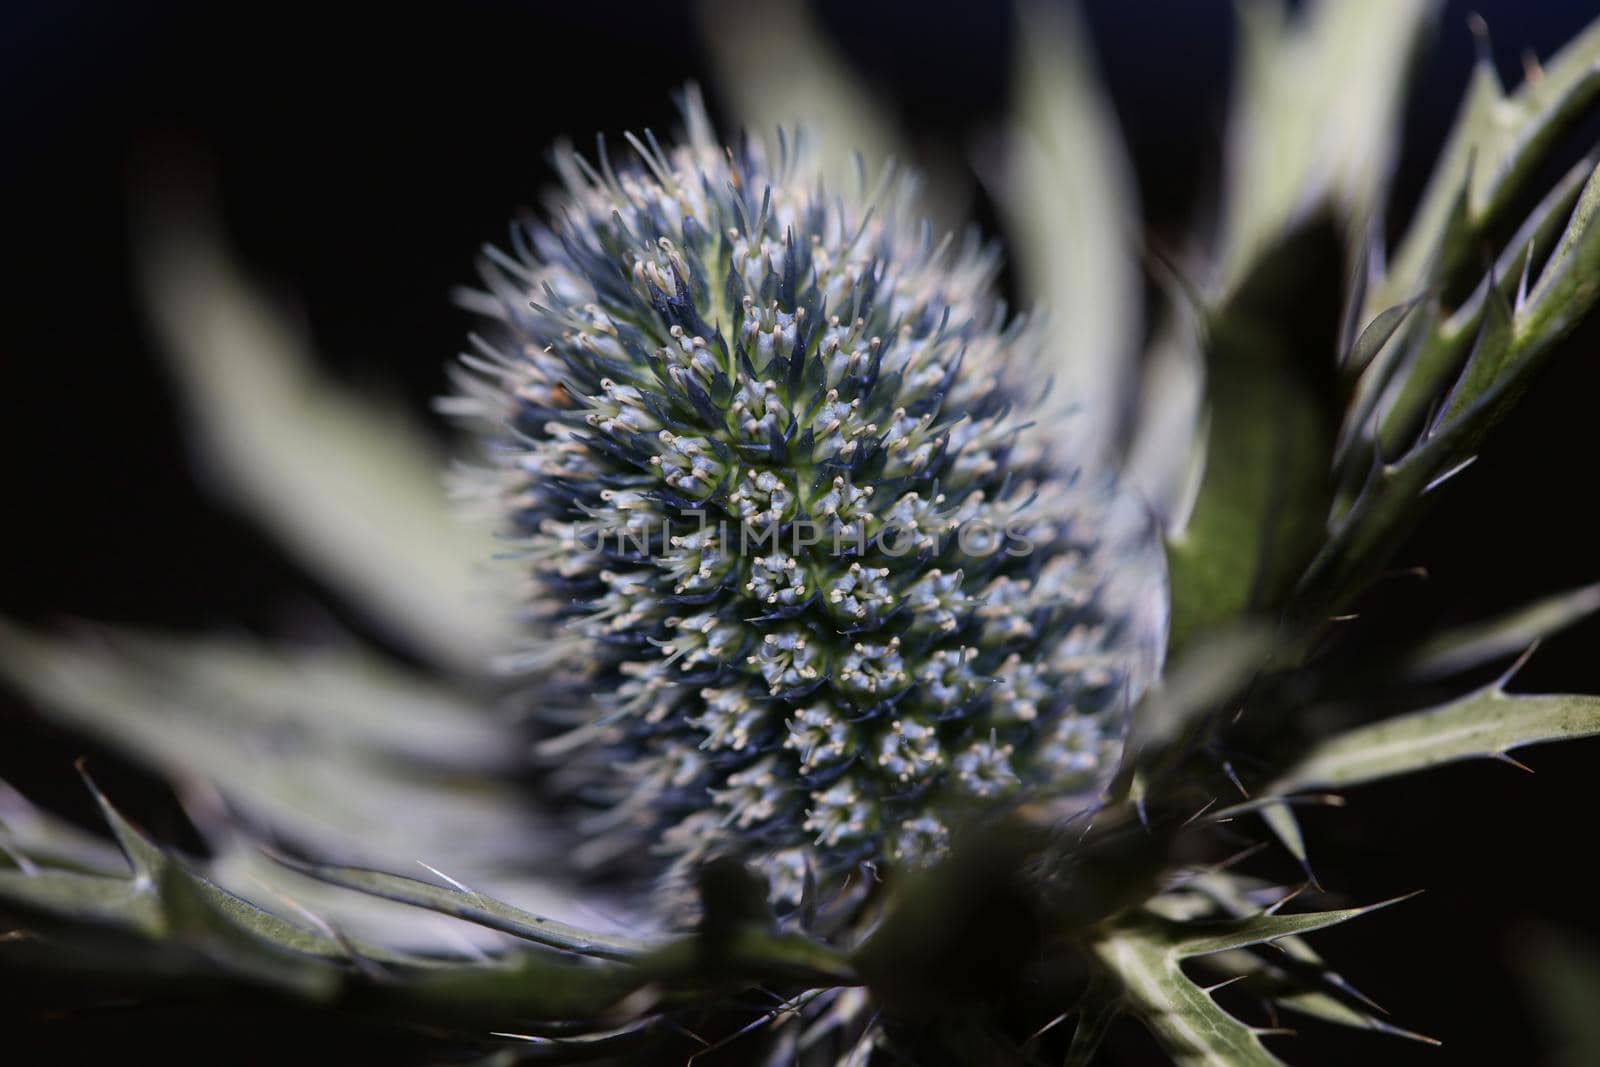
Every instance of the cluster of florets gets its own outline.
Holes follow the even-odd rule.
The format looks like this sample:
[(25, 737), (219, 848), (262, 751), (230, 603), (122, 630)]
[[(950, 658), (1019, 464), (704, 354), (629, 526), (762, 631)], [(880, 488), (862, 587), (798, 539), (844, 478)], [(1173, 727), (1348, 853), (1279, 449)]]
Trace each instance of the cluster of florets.
[(692, 102), (685, 144), (666, 151), (648, 136), (625, 166), (561, 156), (565, 193), (551, 203), (549, 221), (514, 228), (511, 253), (491, 251), (475, 307), (499, 321), (492, 340), (478, 340), (458, 409), (493, 424), (494, 485), (531, 580), (530, 623), (558, 655), (541, 697), (577, 723), (565, 751), (590, 797), (607, 808), (608, 841), (650, 844), (678, 870), (724, 850), (760, 861), (777, 901), (795, 903), (808, 876), (826, 882), (863, 864), (918, 865), (940, 853), (959, 805), (1020, 795), (1095, 797), (1120, 746), (1130, 678), (1099, 592), (1109, 563), (1099, 521), (1103, 495), (1050, 458), (1026, 415), (1044, 384), (1027, 378), (1030, 332), (994, 300), (995, 258), (975, 241), (939, 240), (904, 214), (906, 189), (891, 177), (853, 197), (833, 197), (790, 142), (723, 149)]

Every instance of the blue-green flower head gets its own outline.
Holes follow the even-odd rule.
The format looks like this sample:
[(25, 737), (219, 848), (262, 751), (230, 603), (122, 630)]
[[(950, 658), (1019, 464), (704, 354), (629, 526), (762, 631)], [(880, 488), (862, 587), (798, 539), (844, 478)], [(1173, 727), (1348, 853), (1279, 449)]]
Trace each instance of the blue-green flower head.
[(996, 257), (975, 239), (940, 238), (908, 210), (909, 184), (889, 176), (850, 195), (825, 187), (796, 140), (721, 146), (691, 94), (683, 145), (634, 141), (628, 162), (561, 155), (563, 187), (542, 222), (517, 225), (508, 252), (491, 252), (474, 308), (498, 321), (481, 341), (457, 408), (490, 426), (493, 484), (529, 583), (529, 622), (545, 655), (541, 700), (575, 726), (559, 743), (565, 777), (604, 809), (599, 847), (655, 852), (671, 878), (717, 852), (753, 859), (780, 904), (796, 902), (808, 877), (826, 885), (867, 864), (890, 869), (927, 863), (946, 846), (952, 814), (976, 802), (1049, 797), (1078, 810), (1092, 805), (1119, 757), (1127, 710), (1143, 681), (1151, 649), (1109, 588), (1120, 567), (1150, 567), (1140, 528), (1112, 518), (1120, 505), (1103, 480), (1065, 469), (1029, 413), (1045, 390), (1035, 362), (1039, 333), (995, 299)]

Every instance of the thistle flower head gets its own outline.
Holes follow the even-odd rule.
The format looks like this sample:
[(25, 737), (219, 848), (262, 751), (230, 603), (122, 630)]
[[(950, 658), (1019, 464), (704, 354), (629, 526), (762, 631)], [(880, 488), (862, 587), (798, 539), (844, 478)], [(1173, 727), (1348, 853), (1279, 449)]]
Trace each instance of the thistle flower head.
[(490, 426), (495, 486), (530, 581), (530, 624), (560, 664), (543, 678), (545, 702), (579, 720), (563, 751), (585, 794), (606, 806), (610, 842), (652, 845), (676, 874), (723, 850), (759, 861), (777, 903), (796, 903), (807, 878), (837, 879), (860, 865), (915, 866), (940, 854), (961, 805), (1027, 795), (1090, 805), (1117, 758), (1143, 649), (1106, 589), (1131, 540), (1107, 520), (1115, 499), (1103, 482), (1063, 468), (1028, 419), (1044, 383), (1028, 375), (1038, 330), (1008, 316), (994, 294), (996, 258), (975, 239), (940, 239), (907, 213), (907, 185), (889, 176), (853, 197), (827, 190), (794, 141), (723, 148), (691, 95), (685, 144), (668, 150), (647, 135), (629, 163), (561, 156), (563, 187), (544, 221), (516, 226), (509, 253), (490, 252), (475, 307), (499, 322), (494, 341), (479, 340), (457, 409)]

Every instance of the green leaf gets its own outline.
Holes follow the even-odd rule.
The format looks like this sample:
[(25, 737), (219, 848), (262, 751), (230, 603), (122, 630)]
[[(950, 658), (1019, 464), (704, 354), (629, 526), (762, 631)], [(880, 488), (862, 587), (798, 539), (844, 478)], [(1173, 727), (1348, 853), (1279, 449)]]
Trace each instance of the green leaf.
[(1503, 375), (1513, 354), (1511, 343), (1513, 310), (1497, 287), (1491, 286), (1486, 296), (1485, 309), (1478, 337), (1456, 384), (1444, 399), (1444, 409), (1436, 425), (1457, 417)]
[[(1232, 115), (1219, 267), (1208, 296), (1204, 340), (1207, 380), (1203, 476), (1188, 521), (1172, 531), (1169, 561), (1173, 593), (1172, 649), (1179, 648), (1197, 632), (1250, 611), (1268, 612), (1281, 607), (1320, 542), (1333, 488), (1328, 477), (1337, 419), (1332, 382), (1316, 353), (1335, 350), (1344, 310), (1336, 298), (1349, 269), (1334, 265), (1364, 243), (1386, 188), (1400, 112), (1399, 103), (1416, 42), (1433, 6), (1420, 0), (1398, 4), (1377, 0), (1323, 1), (1292, 17), (1276, 2), (1241, 7), (1241, 55)], [(1334, 248), (1318, 248), (1313, 241), (1331, 236)]]
[(1421, 301), (1420, 297), (1384, 310), (1367, 323), (1344, 357), (1343, 366), (1348, 373), (1362, 373), (1385, 350), (1389, 342)]
[(600, 935), (526, 911), (457, 884), (447, 888), (407, 877), (363, 869), (299, 863), (285, 856), (278, 861), (314, 878), (343, 887), (446, 914), (544, 946), (599, 959), (619, 961), (637, 960), (648, 952), (648, 944), (629, 938)]
[(1423, 512), (1421, 498), (1429, 488), (1470, 461), (1488, 432), (1509, 412), (1560, 340), (1600, 297), (1600, 172), (1597, 168), (1584, 187), (1561, 238), (1532, 291), (1514, 306), (1508, 327), (1492, 292), (1485, 298), (1489, 311), (1481, 320), (1472, 357), (1449, 398), (1449, 408), (1410, 451), (1373, 471), (1347, 510), (1337, 517), (1328, 539), (1301, 579), (1297, 594), (1303, 613), (1338, 612), (1355, 598)]
[(465, 674), (483, 674), (491, 658), (525, 644), (483, 572), (497, 550), (489, 533), (454, 513), (445, 496), (443, 456), (400, 408), (339, 386), (317, 371), (306, 339), (244, 278), (216, 235), (187, 204), (137, 219), (136, 265), (163, 349), (183, 390), (196, 447), (214, 489), (275, 535), (313, 571), (356, 604), (371, 622), (419, 653)]
[(1589, 312), (1600, 292), (1600, 167), (1595, 167), (1581, 193), (1559, 243), (1542, 270), (1535, 286), (1518, 305), (1515, 326), (1515, 346), (1520, 360), (1530, 360), (1566, 335)]
[(110, 925), (152, 940), (170, 942), (194, 954), (195, 965), (316, 998), (330, 998), (342, 983), (340, 973), (329, 961), (346, 959), (346, 950), (333, 937), (264, 911), (216, 886), (141, 833), (90, 782), (90, 788), (131, 869), (122, 876), (89, 875), (59, 870), (0, 871), (0, 901), (71, 924)]
[[(1436, 1046), (1440, 1044), (1437, 1039), (1390, 1024), (1369, 1003), (1350, 993), (1340, 979), (1337, 984), (1327, 982), (1332, 973), (1289, 971), (1248, 950), (1218, 954), (1208, 959), (1216, 963), (1219, 972), (1241, 978), (1233, 985), (1238, 991), (1259, 997), (1275, 1006), (1334, 1025), (1366, 1030)], [(1327, 987), (1308, 987), (1308, 982)]]
[[(554, 1029), (570, 1044), (585, 1036), (641, 1031), (653, 1025), (650, 1007), (640, 1006), (634, 1021), (618, 1030), (616, 1007), (628, 994), (654, 982), (660, 990), (650, 1001), (667, 1007), (701, 1008), (722, 1002), (730, 992), (755, 988), (816, 988), (858, 983), (855, 972), (837, 952), (800, 934), (744, 926), (713, 947), (699, 937), (679, 938), (644, 952), (635, 942), (585, 933), (529, 914), (469, 890), (451, 890), (373, 872), (327, 869), (310, 870), (354, 899), (390, 898), (515, 934), (539, 946), (462, 959), (458, 952), (425, 958), (396, 953), (355, 941), (286, 897), (303, 921), (293, 921), (228, 892), (205, 877), (195, 865), (150, 840), (96, 791), (96, 799), (124, 854), (126, 871), (115, 876), (36, 868), (0, 871), (0, 907), (26, 915), (27, 944), (85, 947), (84, 961), (103, 972), (125, 966), (148, 981), (193, 977), (241, 981), (410, 1022), (472, 1025), (466, 1036), (481, 1037), (484, 1026)], [(72, 968), (78, 955), (41, 959), (43, 966)], [(549, 953), (548, 946), (601, 958), (580, 959)], [(105, 936), (109, 926), (133, 938), (121, 943)]]
[(998, 199), (1026, 292), (1047, 311), (1042, 373), (1055, 381), (1039, 419), (1076, 465), (1117, 445), (1129, 404), (1138, 355), (1143, 284), (1136, 254), (1139, 225), (1134, 194), (1137, 188), (1112, 109), (1099, 86), (1089, 43), (1075, 11), (1034, 1), (1019, 8), (1018, 54), (1013, 71), (1013, 116)]
[(1525, 745), (1600, 734), (1600, 697), (1576, 695), (1510, 695), (1495, 685), (1440, 706), (1356, 728), (1319, 743), (1274, 783), (1270, 791), (1280, 794), (1304, 789), (1342, 788), (1422, 770), (1444, 763), (1482, 757), (1498, 757)]
[(1370, 367), (1360, 380), (1347, 424), (1351, 430), (1359, 428), (1362, 447), (1340, 457), (1348, 468), (1369, 462), (1374, 448), (1383, 455), (1398, 455), (1449, 381), (1459, 371), (1497, 295), (1501, 303), (1517, 300), (1527, 267), (1546, 258), (1568, 227), (1571, 213), (1596, 164), (1592, 157), (1577, 163), (1553, 186), (1511, 238), (1471, 295), (1449, 314), (1436, 290), (1428, 294), (1428, 310), (1418, 318), (1425, 320), (1404, 345), (1389, 349), (1394, 358)]
[[(1174, 919), (1149, 910), (1134, 913), (1101, 931), (1088, 947), (1097, 961), (1111, 971), (1123, 990), (1124, 1011), (1139, 1017), (1178, 1064), (1224, 1067), (1234, 1064), (1260, 1065), (1280, 1063), (1260, 1043), (1260, 1032), (1230, 1015), (1181, 969), (1184, 960), (1195, 959), (1239, 973), (1257, 973), (1256, 958), (1240, 951), (1270, 945), (1282, 947), (1289, 958), (1310, 964), (1315, 972), (1325, 972), (1325, 966), (1301, 939), (1305, 934), (1350, 921), (1395, 902), (1389, 901), (1364, 907), (1286, 915), (1268, 910), (1226, 919)], [(1231, 877), (1224, 871), (1209, 875), (1208, 891), (1223, 890), (1219, 901), (1231, 910), (1244, 906)], [(1336, 1007), (1307, 995), (1299, 1002), (1309, 1011), (1336, 1014)], [(1276, 991), (1287, 999), (1317, 991), (1302, 986)], [(1336, 982), (1335, 988), (1348, 993), (1348, 986), (1327, 972)]]
[(1282, 1062), (1264, 1047), (1257, 1032), (1225, 1011), (1181, 969), (1182, 959), (1164, 925), (1136, 919), (1110, 928), (1088, 946), (1097, 961), (1115, 976), (1123, 991), (1124, 1012), (1139, 1018), (1179, 1067), (1278, 1067)]
[(1407, 660), (1406, 673), (1410, 678), (1431, 679), (1446, 676), (1522, 652), (1543, 638), (1567, 628), (1600, 610), (1600, 582), (1535, 601), (1500, 617), (1440, 634), (1421, 645)]
[(1420, 204), (1383, 277), (1368, 293), (1368, 315), (1415, 295), (1436, 280), (1448, 280), (1476, 255), (1479, 241), (1523, 190), (1564, 131), (1600, 94), (1600, 20), (1564, 46), (1540, 71), (1507, 95), (1487, 54), (1480, 59), (1453, 129), (1426, 188)]
[(1328, 476), (1333, 438), (1332, 369), (1312, 353), (1333, 350), (1337, 328), (1335, 243), (1325, 227), (1317, 226), (1274, 248), (1227, 304), (1210, 312), (1205, 335), (1207, 430), (1203, 447), (1204, 471), (1187, 525), (1169, 536), (1168, 560), (1172, 598), (1171, 648), (1175, 653), (1197, 634), (1246, 614), (1277, 609), (1319, 544), (1332, 491)]
[(1098, 1050), (1121, 1011), (1120, 991), (1103, 971), (1096, 970), (1074, 1009), (1077, 1020), (1063, 1067), (1093, 1067)]
[(1239, 918), (1171, 924), (1164, 928), (1171, 952), (1181, 959), (1274, 943), (1292, 936), (1297, 937), (1349, 921), (1390, 905), (1404, 897), (1362, 907), (1293, 914), (1263, 912)]
[(1284, 803), (1269, 803), (1260, 808), (1260, 816), (1279, 841), (1291, 855), (1309, 874), (1310, 870), (1308, 851), (1298, 821), (1289, 805)]
[(1433, 1046), (1440, 1046), (1441, 1042), (1427, 1035), (1390, 1024), (1373, 1012), (1360, 1009), (1330, 994), (1316, 991), (1284, 992), (1272, 1000), (1280, 1007), (1336, 1025), (1368, 1030)]

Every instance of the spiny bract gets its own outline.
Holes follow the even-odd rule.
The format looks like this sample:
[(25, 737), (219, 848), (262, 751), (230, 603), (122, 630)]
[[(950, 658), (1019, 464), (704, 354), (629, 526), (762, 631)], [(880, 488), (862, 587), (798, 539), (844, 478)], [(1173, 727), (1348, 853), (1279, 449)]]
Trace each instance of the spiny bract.
[(566, 192), (550, 205), (551, 221), (514, 227), (511, 256), (491, 249), (473, 307), (500, 322), (493, 340), (477, 339), (457, 411), (493, 426), (494, 486), (533, 581), (532, 623), (563, 664), (543, 696), (581, 721), (564, 748), (588, 793), (609, 807), (606, 839), (627, 848), (652, 842), (678, 876), (714, 852), (757, 860), (777, 904), (798, 903), (808, 874), (826, 883), (864, 864), (919, 865), (943, 850), (954, 805), (1020, 794), (1092, 801), (1116, 761), (1138, 671), (1130, 669), (1134, 631), (1101, 594), (1129, 539), (1104, 521), (1116, 500), (1104, 482), (1061, 468), (1025, 421), (1046, 383), (1026, 377), (1033, 332), (994, 299), (995, 257), (971, 236), (957, 247), (907, 216), (908, 183), (888, 177), (853, 200), (827, 191), (797, 140), (722, 149), (694, 96), (686, 97), (687, 143), (671, 150), (632, 139), (638, 161), (614, 166), (602, 148), (597, 169), (569, 152), (558, 161)]

